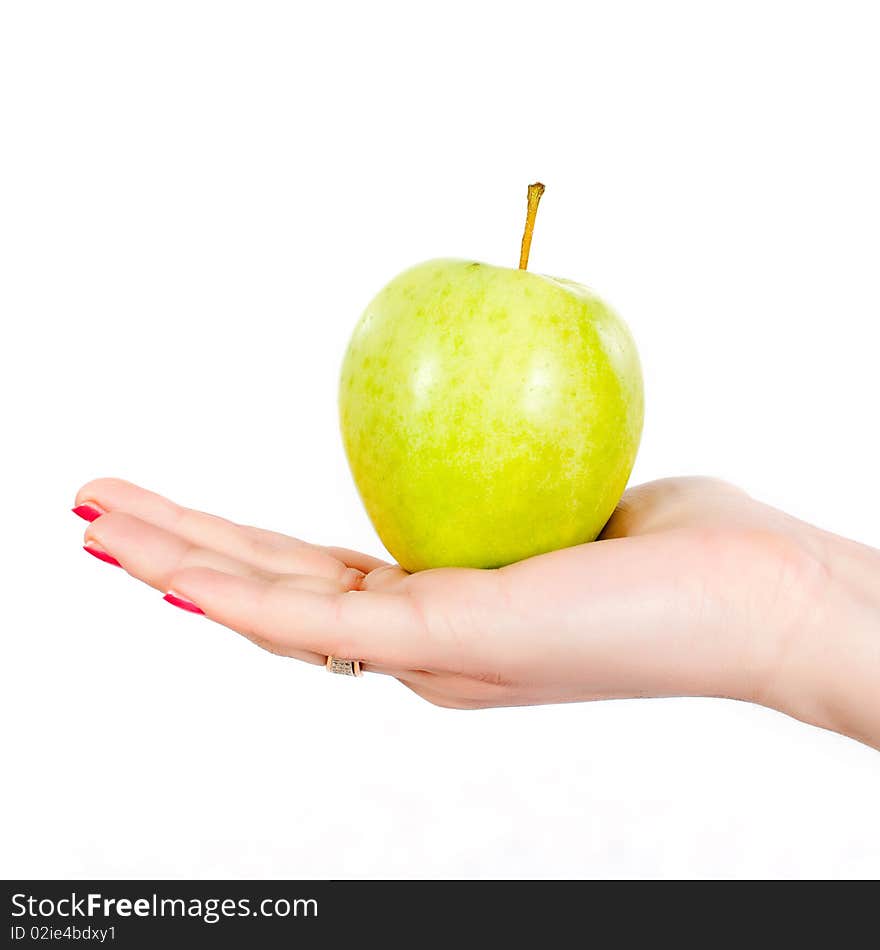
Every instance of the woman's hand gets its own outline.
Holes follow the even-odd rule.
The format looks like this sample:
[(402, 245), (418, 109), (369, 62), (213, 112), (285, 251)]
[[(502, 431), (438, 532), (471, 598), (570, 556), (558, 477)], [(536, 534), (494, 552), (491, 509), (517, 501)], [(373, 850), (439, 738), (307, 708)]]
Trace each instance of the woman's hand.
[(409, 575), (399, 567), (347, 549), (320, 546), (184, 508), (130, 483), (109, 478), (90, 482), (77, 493), (77, 510), (89, 519), (85, 546), (181, 604), (237, 631), (272, 652), (323, 665), (327, 655), (361, 660), (365, 669), (394, 676), (425, 699), (442, 706), (469, 708), (640, 696), (720, 695), (762, 703), (880, 745), (880, 553), (822, 532), (758, 502), (732, 486), (711, 479), (685, 478), (654, 482), (628, 491), (598, 542), (548, 553), (498, 570), (440, 569)]

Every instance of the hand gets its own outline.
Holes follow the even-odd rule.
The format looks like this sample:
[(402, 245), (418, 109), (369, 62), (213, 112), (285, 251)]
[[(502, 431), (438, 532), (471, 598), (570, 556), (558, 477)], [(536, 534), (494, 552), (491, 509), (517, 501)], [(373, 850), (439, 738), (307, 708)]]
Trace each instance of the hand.
[[(877, 590), (880, 567), (878, 553), (824, 533), (760, 503), (726, 483), (699, 477), (658, 481), (629, 490), (597, 542), (548, 553), (497, 570), (437, 569), (410, 575), (397, 566), (344, 548), (323, 547), (184, 508), (127, 482), (105, 478), (85, 485), (76, 500), (103, 513), (86, 530), (86, 547), (116, 559), (129, 574), (194, 605), (213, 620), (232, 628), (272, 652), (323, 665), (327, 655), (361, 660), (365, 670), (392, 675), (425, 699), (442, 706), (468, 708), (641, 696), (719, 695), (765, 703), (816, 723), (880, 743), (880, 710), (825, 709), (839, 692), (819, 680), (830, 631), (820, 629), (833, 602), (851, 627), (869, 629), (880, 615), (852, 608), (860, 585)], [(868, 689), (875, 693), (880, 660), (877, 636), (860, 648), (870, 659)], [(833, 571), (848, 562), (850, 570), (843, 582)]]

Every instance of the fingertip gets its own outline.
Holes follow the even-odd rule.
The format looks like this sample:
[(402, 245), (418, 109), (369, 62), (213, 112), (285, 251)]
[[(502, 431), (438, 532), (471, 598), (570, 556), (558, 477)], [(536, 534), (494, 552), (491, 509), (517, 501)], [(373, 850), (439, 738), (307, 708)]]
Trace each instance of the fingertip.
[(173, 590), (170, 590), (163, 595), (163, 600), (172, 605), (188, 612), (204, 616), (205, 612), (196, 603), (182, 596)]
[(94, 519), (86, 519), (91, 521), (85, 531), (85, 541), (93, 540), (102, 543), (109, 541), (111, 545), (118, 542), (120, 538), (128, 540), (132, 528), (138, 528), (144, 524), (140, 520), (122, 511), (116, 510), (104, 510)]
[(75, 499), (74, 512), (77, 507), (88, 506), (105, 511), (111, 507), (110, 501), (120, 492), (135, 487), (130, 482), (114, 477), (101, 477), (92, 480), (82, 485), (76, 494)]
[(92, 522), (103, 515), (106, 512), (94, 503), (88, 502), (75, 505), (70, 511), (87, 522)]
[(121, 563), (100, 545), (93, 541), (87, 540), (83, 547), (86, 552), (98, 559), (113, 566), (122, 567)]
[(209, 602), (222, 583), (238, 579), (233, 576), (212, 568), (202, 567), (186, 567), (178, 570), (171, 575), (168, 581), (168, 592), (198, 604)]

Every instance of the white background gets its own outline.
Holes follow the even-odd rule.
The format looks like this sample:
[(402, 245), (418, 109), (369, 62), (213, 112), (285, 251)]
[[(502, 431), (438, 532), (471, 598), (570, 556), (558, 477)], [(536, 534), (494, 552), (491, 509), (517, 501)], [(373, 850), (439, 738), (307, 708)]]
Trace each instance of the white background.
[(262, 652), (227, 630), (166, 606), (158, 594), (81, 552), (82, 523), (68, 512), (78, 485), (97, 475), (122, 475), (191, 505), (305, 537), (383, 553), (354, 492), (336, 426), (336, 379), (347, 336), (372, 293), (404, 267), (430, 256), (464, 256), (516, 266), (526, 183), (546, 182), (530, 267), (589, 283), (614, 304), (631, 325), (645, 363), (647, 423), (634, 481), (674, 474), (719, 474), (803, 518), (880, 546), (877, 443), (880, 214), (876, 6), (867, 3), (382, 3), (155, 2), (5, 3), (0, 14), (0, 290), (5, 519), (0, 874), (18, 876), (880, 876), (880, 754), (853, 742), (740, 703), (706, 700), (633, 701), (471, 713), (434, 709), (383, 676), (351, 681)]

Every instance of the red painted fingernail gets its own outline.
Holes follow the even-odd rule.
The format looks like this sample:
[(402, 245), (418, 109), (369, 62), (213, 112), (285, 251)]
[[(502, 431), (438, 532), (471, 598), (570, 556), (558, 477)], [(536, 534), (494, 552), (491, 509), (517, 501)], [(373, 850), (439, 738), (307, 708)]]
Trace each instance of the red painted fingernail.
[(181, 597), (173, 592), (170, 591), (164, 595), (163, 599), (167, 602), (186, 611), (198, 614), (203, 615), (204, 611), (191, 601)]
[(74, 514), (87, 521), (92, 522), (102, 515), (104, 512), (88, 504), (81, 504), (71, 509)]
[(105, 551), (92, 542), (88, 542), (83, 547), (84, 550), (100, 560), (115, 566), (121, 567), (120, 562)]

